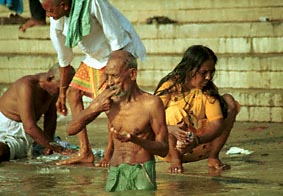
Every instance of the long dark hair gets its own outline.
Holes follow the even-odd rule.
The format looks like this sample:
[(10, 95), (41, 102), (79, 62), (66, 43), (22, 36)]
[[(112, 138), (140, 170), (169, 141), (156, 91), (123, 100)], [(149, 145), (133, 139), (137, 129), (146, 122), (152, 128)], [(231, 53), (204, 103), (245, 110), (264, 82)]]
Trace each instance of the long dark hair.
[[(159, 96), (170, 93), (178, 88), (176, 87), (180, 86), (183, 94), (184, 90), (184, 86), (186, 78), (188, 73), (194, 70), (198, 71), (203, 63), (208, 60), (212, 60), (214, 64), (217, 64), (217, 57), (213, 51), (209, 48), (205, 46), (201, 45), (191, 45), (185, 52), (182, 59), (173, 70), (160, 80), (154, 93), (155, 95)], [(221, 105), (223, 116), (226, 117), (227, 113), (227, 104), (219, 94), (218, 89), (211, 80), (207, 85), (201, 90), (206, 94), (214, 97), (219, 100)], [(173, 84), (166, 89), (162, 90), (158, 90), (161, 86), (164, 83), (169, 80), (173, 80)]]

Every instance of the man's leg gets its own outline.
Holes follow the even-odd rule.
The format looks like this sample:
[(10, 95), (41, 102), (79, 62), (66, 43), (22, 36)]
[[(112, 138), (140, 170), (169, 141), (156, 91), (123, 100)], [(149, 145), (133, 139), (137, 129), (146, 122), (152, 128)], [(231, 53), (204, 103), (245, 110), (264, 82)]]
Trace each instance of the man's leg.
[[(57, 165), (62, 165), (76, 163), (93, 163), (94, 161), (94, 157), (88, 138), (86, 127), (85, 126), (78, 134), (79, 144), (80, 148), (79, 152), (78, 152), (74, 154), (69, 158), (63, 161), (58, 162)], [(83, 104), (82, 97), (84, 92), (74, 87), (69, 87), (68, 91), (68, 95), (67, 95), (70, 106), (70, 107), (73, 119), (74, 118), (84, 109)]]
[(31, 27), (41, 25), (45, 25), (46, 23), (46, 11), (43, 9), (41, 4), (39, 0), (29, 0), (29, 5), (30, 9), (31, 17), (29, 20), (19, 27), (19, 30), (23, 32), (27, 31), (25, 30)]
[(226, 94), (223, 97), (226, 102), (228, 106), (228, 113), (227, 117), (224, 121), (222, 129), (222, 134), (211, 143), (211, 150), (208, 155), (208, 166), (217, 169), (230, 169), (230, 166), (221, 162), (219, 158), (219, 154), (220, 152), (227, 140), (233, 127), (237, 115), (239, 111), (239, 105), (234, 99), (231, 95)]

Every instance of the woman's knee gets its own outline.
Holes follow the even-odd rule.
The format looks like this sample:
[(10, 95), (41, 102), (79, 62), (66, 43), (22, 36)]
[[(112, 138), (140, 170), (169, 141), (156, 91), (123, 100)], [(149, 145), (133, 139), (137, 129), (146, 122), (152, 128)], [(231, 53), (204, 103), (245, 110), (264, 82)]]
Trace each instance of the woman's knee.
[(238, 102), (236, 101), (232, 95), (228, 94), (224, 94), (223, 97), (228, 106), (228, 113), (232, 113), (236, 115), (238, 114), (240, 110), (240, 106)]

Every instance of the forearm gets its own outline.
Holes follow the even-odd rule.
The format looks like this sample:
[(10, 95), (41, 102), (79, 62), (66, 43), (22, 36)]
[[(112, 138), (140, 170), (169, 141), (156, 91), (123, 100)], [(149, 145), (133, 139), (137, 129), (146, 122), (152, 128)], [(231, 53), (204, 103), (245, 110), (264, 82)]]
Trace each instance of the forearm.
[(60, 91), (59, 95), (61, 98), (65, 98), (66, 96), (66, 92), (70, 82), (69, 73), (71, 71), (72, 67), (69, 65), (65, 67), (60, 67), (60, 88), (59, 93)]
[(219, 136), (223, 130), (222, 129), (221, 123), (222, 125), (222, 121), (218, 121), (220, 122), (216, 124), (208, 124), (203, 126), (198, 130), (196, 131), (201, 134), (197, 134), (198, 138), (199, 136), (199, 141), (201, 144), (206, 143), (212, 142), (213, 140)]
[(67, 134), (70, 135), (74, 135), (76, 134), (84, 128), (85, 128), (87, 124), (88, 124), (98, 117), (99, 116), (101, 112), (91, 112), (87, 109), (85, 109), (71, 121), (68, 123), (67, 128)]
[(25, 129), (26, 133), (31, 136), (34, 141), (44, 147), (48, 147), (50, 142), (52, 142), (52, 138), (51, 138), (44, 134), (44, 132), (37, 126), (35, 126), (28, 129)]
[(168, 153), (169, 147), (167, 143), (163, 142), (154, 141), (148, 140), (143, 139), (136, 136), (131, 136), (131, 141), (136, 144), (139, 145), (145, 149), (149, 152), (155, 155), (162, 156), (160, 157), (165, 157)]

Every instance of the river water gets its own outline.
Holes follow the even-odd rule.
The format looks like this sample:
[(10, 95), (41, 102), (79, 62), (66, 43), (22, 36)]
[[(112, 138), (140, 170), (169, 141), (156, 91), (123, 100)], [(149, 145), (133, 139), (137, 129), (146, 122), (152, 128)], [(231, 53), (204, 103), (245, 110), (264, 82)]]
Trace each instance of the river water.
[[(105, 184), (108, 172), (107, 168), (100, 168), (89, 165), (83, 165), (77, 164), (65, 166), (56, 166), (55, 163), (60, 157), (59, 155), (45, 156), (34, 158), (29, 157), (25, 159), (0, 163), (0, 195), (3, 196), (21, 195), (25, 196), (50, 195), (72, 195), (76, 196), (93, 195), (103, 196), (112, 195), (131, 196), (138, 195), (145, 196), (149, 195), (160, 196), (185, 195), (254, 195), (283, 195), (282, 187), (283, 185), (282, 177), (278, 173), (282, 172), (282, 156), (277, 157), (278, 153), (282, 153), (282, 135), (272, 137), (274, 142), (278, 142), (281, 146), (273, 147), (265, 152), (261, 149), (261, 153), (255, 153), (248, 155), (229, 156), (223, 153), (221, 154), (222, 160), (232, 165), (232, 169), (220, 172), (208, 170), (205, 160), (184, 165), (185, 171), (183, 174), (170, 174), (167, 172), (168, 164), (159, 160), (156, 162), (158, 190), (154, 191), (129, 191), (113, 193), (108, 193), (104, 191)], [(107, 143), (107, 131), (105, 118), (98, 118), (88, 127), (89, 138), (95, 153), (97, 153), (98, 161)], [(240, 145), (251, 150), (257, 151), (261, 145), (245, 141), (255, 133), (246, 133), (248, 127), (250, 124), (239, 123), (235, 125), (235, 136), (232, 134), (223, 151), (227, 150), (228, 146), (235, 145)], [(72, 144), (78, 145), (77, 136), (66, 137), (65, 130), (65, 126), (69, 119), (61, 118), (58, 122), (58, 129), (56, 133), (63, 140)], [(257, 142), (264, 136), (266, 129), (258, 133)], [(245, 134), (246, 139), (239, 141), (238, 133)], [(269, 146), (267, 141), (266, 146)]]

